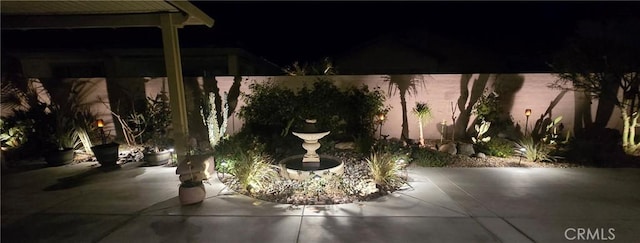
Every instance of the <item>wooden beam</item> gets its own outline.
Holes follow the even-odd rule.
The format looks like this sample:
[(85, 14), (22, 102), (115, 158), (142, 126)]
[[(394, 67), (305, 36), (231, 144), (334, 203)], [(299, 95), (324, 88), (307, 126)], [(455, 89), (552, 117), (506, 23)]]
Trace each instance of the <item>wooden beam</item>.
[(2, 16), (1, 25), (3, 29), (19, 29), (23, 30), (36, 29), (70, 29), (93, 28), (107, 28), (130, 27), (157, 27), (162, 25), (161, 17), (169, 15), (173, 19), (173, 23), (181, 26), (188, 21), (189, 17), (180, 13), (147, 13), (143, 14), (108, 14), (86, 15), (30, 15)]

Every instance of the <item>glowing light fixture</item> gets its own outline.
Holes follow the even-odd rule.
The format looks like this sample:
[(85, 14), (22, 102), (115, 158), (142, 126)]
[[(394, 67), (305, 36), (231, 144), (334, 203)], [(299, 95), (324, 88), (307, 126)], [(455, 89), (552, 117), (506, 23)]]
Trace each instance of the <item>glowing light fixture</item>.
[(528, 123), (529, 117), (531, 114), (532, 110), (530, 109), (525, 109), (526, 122), (525, 127), (525, 135), (527, 135), (528, 129)]
[(104, 120), (102, 119), (97, 119), (96, 122), (97, 127), (100, 129), (100, 133), (102, 140), (102, 144), (106, 144), (106, 137), (104, 131)]
[(379, 139), (383, 138), (382, 137), (382, 127), (385, 120), (385, 118), (386, 120), (385, 113), (378, 113), (375, 118), (378, 120), (379, 126)]
[(103, 119), (97, 119), (96, 122), (98, 128), (102, 128), (104, 127), (104, 123)]

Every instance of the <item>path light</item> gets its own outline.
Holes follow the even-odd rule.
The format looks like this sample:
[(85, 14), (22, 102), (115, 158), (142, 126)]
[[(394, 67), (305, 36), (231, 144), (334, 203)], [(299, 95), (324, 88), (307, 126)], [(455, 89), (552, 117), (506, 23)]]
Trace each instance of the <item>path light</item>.
[(523, 156), (524, 156), (526, 152), (526, 148), (519, 148), (520, 154), (519, 162), (518, 165), (520, 166), (521, 161)]
[(176, 161), (176, 159), (174, 159), (174, 153), (175, 149), (173, 148), (169, 148), (168, 150), (170, 154), (171, 162), (173, 165)]
[(379, 124), (379, 139), (383, 138), (382, 137), (382, 126), (386, 118), (384, 113), (380, 113), (376, 115), (376, 118)]
[(527, 134), (528, 130), (528, 123), (529, 117), (531, 114), (532, 110), (530, 109), (525, 109), (526, 122), (525, 127), (525, 135)]
[(104, 131), (104, 120), (102, 119), (97, 119), (96, 122), (96, 124), (100, 131), (100, 133), (102, 140), (102, 144), (106, 144), (106, 137)]
[(441, 123), (441, 136), (440, 143), (442, 144), (444, 136), (445, 136), (446, 122), (446, 120), (443, 120)]
[(97, 119), (96, 121), (97, 127), (102, 129), (104, 127), (104, 123), (103, 119)]

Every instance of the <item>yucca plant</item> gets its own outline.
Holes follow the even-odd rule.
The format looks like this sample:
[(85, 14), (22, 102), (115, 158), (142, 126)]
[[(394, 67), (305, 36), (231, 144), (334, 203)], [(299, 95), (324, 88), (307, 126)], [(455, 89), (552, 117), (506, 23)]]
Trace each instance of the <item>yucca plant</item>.
[(516, 146), (517, 147), (516, 152), (522, 156), (533, 162), (542, 161), (555, 162), (556, 160), (554, 156), (549, 155), (550, 151), (548, 147), (545, 144), (535, 140), (530, 136), (526, 136), (517, 143)]
[(260, 153), (252, 151), (243, 152), (239, 151), (238, 154), (238, 159), (230, 169), (232, 175), (234, 175), (242, 190), (244, 190), (250, 193), (255, 193), (261, 191), (266, 188), (266, 184), (275, 180), (278, 175), (273, 169), (268, 157)]
[(420, 139), (419, 137), (420, 146), (424, 147), (425, 146), (423, 130), (423, 126), (426, 125), (431, 118), (431, 110), (427, 103), (425, 102), (416, 102), (416, 106), (413, 108), (413, 112), (416, 117), (418, 118), (419, 128), (419, 133)]
[(368, 167), (375, 183), (383, 189), (391, 189), (400, 187), (405, 181), (400, 175), (401, 165), (397, 163), (392, 159), (392, 155), (388, 153), (374, 151), (369, 158), (366, 159)]

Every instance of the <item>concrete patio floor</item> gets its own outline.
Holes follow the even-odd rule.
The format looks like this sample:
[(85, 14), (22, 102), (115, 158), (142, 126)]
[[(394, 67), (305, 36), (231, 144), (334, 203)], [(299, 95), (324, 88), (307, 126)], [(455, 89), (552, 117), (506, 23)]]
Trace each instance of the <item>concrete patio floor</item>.
[[(2, 242), (273, 242), (281, 243), (294, 242), (566, 242), (568, 237), (580, 242), (580, 229), (585, 230), (583, 237), (595, 237), (616, 242), (640, 242), (640, 169), (548, 168), (409, 168), (410, 188), (371, 201), (349, 204), (318, 206), (297, 206), (278, 204), (257, 200), (229, 191), (216, 178), (207, 186), (207, 199), (201, 204), (181, 207), (178, 200), (178, 178), (173, 167), (140, 167), (140, 163), (130, 163), (117, 170), (106, 172), (96, 169), (96, 163), (82, 163), (3, 175), (1, 201)], [(78, 183), (62, 183), (59, 179), (75, 175)]]

